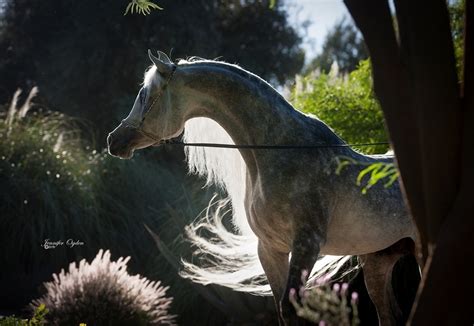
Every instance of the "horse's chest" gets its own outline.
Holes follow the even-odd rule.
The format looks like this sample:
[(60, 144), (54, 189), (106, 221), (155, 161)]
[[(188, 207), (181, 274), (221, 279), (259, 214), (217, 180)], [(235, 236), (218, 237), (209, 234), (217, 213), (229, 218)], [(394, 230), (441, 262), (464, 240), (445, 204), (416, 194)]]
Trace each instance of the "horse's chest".
[[(260, 240), (282, 251), (290, 251), (293, 235), (293, 225), (290, 214), (288, 214), (290, 207), (290, 203), (282, 203), (267, 199), (262, 192), (254, 188), (253, 191), (248, 191), (246, 197), (246, 205), (248, 222), (252, 230), (259, 239)], [(288, 205), (288, 209), (280, 206)]]

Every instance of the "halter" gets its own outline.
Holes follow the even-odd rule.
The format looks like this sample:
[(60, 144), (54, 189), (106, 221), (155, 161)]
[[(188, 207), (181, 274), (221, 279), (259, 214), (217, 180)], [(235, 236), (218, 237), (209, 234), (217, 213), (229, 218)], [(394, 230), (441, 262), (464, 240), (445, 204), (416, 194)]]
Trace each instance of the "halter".
[(146, 137), (155, 141), (155, 144), (166, 142), (165, 140), (159, 139), (152, 134), (143, 130), (143, 125), (147, 115), (153, 108), (158, 100), (163, 94), (164, 90), (166, 89), (172, 78), (177, 67), (176, 65), (172, 65), (172, 70), (167, 78), (166, 78), (157, 95), (151, 103), (145, 110), (144, 114), (142, 116), (141, 120), (138, 124), (134, 124), (127, 122), (125, 118), (120, 123), (126, 128), (133, 129), (142, 135)]

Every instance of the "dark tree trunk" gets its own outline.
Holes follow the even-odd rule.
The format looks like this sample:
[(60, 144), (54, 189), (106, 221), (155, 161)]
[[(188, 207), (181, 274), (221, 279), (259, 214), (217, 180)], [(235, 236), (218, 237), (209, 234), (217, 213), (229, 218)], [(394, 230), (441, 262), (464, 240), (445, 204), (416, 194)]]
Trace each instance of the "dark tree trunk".
[(474, 246), (470, 241), (474, 234), (474, 201), (470, 187), (474, 185), (474, 94), (473, 1), (466, 1), (465, 34), (464, 80), (460, 85), (456, 76), (456, 68), (446, 0), (417, 1), (395, 0), (398, 36), (394, 30), (392, 15), (386, 0), (345, 0), (346, 5), (363, 35), (371, 56), (375, 91), (383, 109), (386, 123), (395, 152), (407, 202), (419, 232), (418, 246), (420, 263), (426, 262), (411, 320), (414, 325), (470, 325), (474, 322), (472, 294), (474, 290), (469, 267), (474, 259)]

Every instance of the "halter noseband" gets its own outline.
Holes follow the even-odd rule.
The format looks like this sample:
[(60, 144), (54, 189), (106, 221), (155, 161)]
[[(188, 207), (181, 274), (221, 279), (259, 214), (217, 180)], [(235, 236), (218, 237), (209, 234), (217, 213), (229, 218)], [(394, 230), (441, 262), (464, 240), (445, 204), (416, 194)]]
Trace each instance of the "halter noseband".
[(166, 79), (161, 87), (159, 92), (152, 102), (145, 111), (142, 117), (140, 122), (138, 124), (134, 124), (127, 122), (125, 118), (121, 122), (122, 125), (127, 128), (134, 129), (142, 135), (155, 141), (155, 144), (165, 142), (161, 139), (159, 139), (150, 133), (143, 130), (143, 126), (145, 119), (148, 114), (152, 109), (158, 100), (163, 94), (164, 90), (166, 89), (172, 78), (177, 67), (176, 65), (172, 65), (172, 70), (169, 75)]

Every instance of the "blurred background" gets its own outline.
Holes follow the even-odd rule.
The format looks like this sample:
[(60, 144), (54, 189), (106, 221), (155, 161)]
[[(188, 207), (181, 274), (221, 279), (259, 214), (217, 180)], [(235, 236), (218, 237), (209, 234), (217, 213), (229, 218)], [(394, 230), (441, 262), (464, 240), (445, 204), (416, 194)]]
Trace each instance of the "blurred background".
[[(183, 228), (200, 214), (214, 194), (225, 196), (218, 188), (204, 187), (204, 181), (187, 173), (182, 149), (163, 147), (140, 151), (131, 161), (123, 161), (107, 156), (105, 137), (130, 111), (149, 61), (147, 49), (160, 50), (169, 54), (173, 60), (194, 56), (235, 63), (267, 80), (287, 97), (298, 109), (315, 114), (325, 121), (349, 143), (387, 141), (379, 104), (373, 96), (370, 66), (363, 41), (347, 14), (341, 0), (289, 0), (276, 2), (251, 0), (160, 0), (155, 2), (164, 10), (154, 10), (148, 15), (124, 14), (128, 1), (107, 0), (53, 1), (1, 0), (0, 6), (0, 212), (0, 315), (27, 315), (26, 305), (44, 292), (42, 284), (70, 263), (85, 258), (90, 261), (101, 248), (110, 250), (113, 258), (130, 256), (129, 273), (140, 274), (169, 286), (168, 295), (174, 298), (171, 310), (180, 324), (206, 325), (239, 324), (270, 324), (275, 323), (272, 298), (255, 297), (214, 286), (205, 287), (192, 284), (178, 276), (180, 258), (191, 259), (193, 250), (184, 239)], [(361, 320), (367, 324), (374, 322), (374, 312), (358, 276), (352, 288), (360, 293)], [(44, 250), (44, 240), (70, 239), (82, 240), (85, 245)], [(383, 153), (388, 149), (385, 145), (364, 148), (367, 153)], [(145, 223), (157, 235), (154, 239), (145, 228)]]

